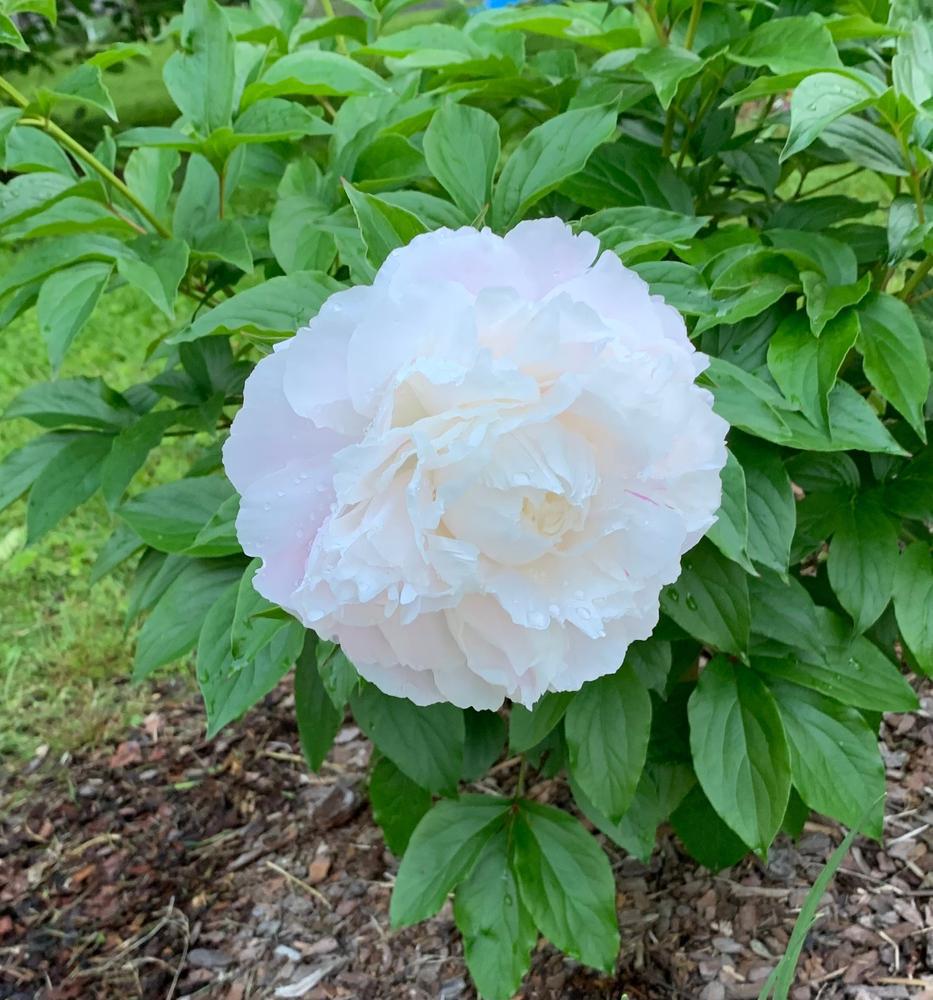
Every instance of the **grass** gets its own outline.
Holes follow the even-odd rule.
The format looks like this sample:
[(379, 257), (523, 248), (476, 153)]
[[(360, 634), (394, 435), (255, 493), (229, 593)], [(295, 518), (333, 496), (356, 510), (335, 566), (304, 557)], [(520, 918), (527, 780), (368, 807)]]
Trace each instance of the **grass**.
[[(34, 546), (24, 547), (25, 500), (18, 501), (0, 515), (0, 698), (0, 755), (29, 756), (42, 743), (58, 751), (100, 739), (140, 710), (145, 692), (115, 682), (128, 677), (133, 636), (124, 633), (125, 590), (131, 568), (125, 567), (91, 587), (88, 572), (115, 522), (101, 500), (97, 498), (80, 508)], [(60, 377), (100, 374), (117, 389), (145, 378), (144, 347), (168, 321), (157, 314), (146, 298), (126, 287), (106, 296), (67, 357)], [(25, 386), (52, 377), (33, 309), (4, 330), (0, 342), (0, 410)], [(2, 455), (27, 440), (39, 430), (24, 420), (2, 423)], [(9, 255), (0, 258), (0, 272), (9, 264)]]

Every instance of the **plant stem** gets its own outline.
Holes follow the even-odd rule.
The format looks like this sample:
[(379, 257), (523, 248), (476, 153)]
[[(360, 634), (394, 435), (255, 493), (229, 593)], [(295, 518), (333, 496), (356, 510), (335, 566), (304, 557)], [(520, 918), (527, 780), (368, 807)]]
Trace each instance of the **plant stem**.
[(654, 5), (653, 0), (642, 0), (642, 6), (649, 18), (653, 26), (658, 39), (662, 46), (667, 46), (669, 43), (669, 37), (667, 32), (658, 17)]
[[(333, 5), (332, 0), (321, 0), (321, 5), (326, 16), (331, 19), (335, 18), (335, 11)], [(336, 35), (336, 42), (338, 50), (342, 55), (350, 55), (343, 35)]]
[(852, 170), (841, 176), (835, 177), (822, 183), (807, 191), (801, 193), (801, 197), (805, 198), (834, 185), (842, 182), (858, 173), (863, 169), (860, 165)]
[(517, 799), (522, 797), (524, 793), (527, 767), (527, 758), (525, 754), (521, 755), (520, 767), (516, 786), (515, 797)]
[(691, 14), (684, 41), (684, 48), (691, 50), (695, 40), (703, 4), (703, 0), (694, 0), (692, 7)]
[(672, 149), (673, 133), (675, 118), (675, 107), (673, 101), (667, 110), (662, 141), (662, 156), (666, 159), (670, 157)]
[(893, 131), (901, 149), (905, 165), (909, 170), (908, 186), (914, 199), (920, 226), (925, 224), (925, 210), (923, 194), (917, 169), (909, 148), (909, 144), (898, 124), (892, 123)]
[(920, 263), (904, 286), (900, 294), (901, 299), (908, 300), (933, 267), (933, 254), (930, 254)]
[[(76, 158), (82, 161), (119, 191), (160, 235), (166, 238), (171, 238), (171, 232), (125, 184), (120, 178), (102, 163), (89, 151), (51, 120), (47, 118), (33, 117), (20, 119), (20, 124), (38, 127), (54, 138)], [(29, 106), (29, 99), (0, 75), (0, 92), (4, 93), (19, 107), (25, 109)]]

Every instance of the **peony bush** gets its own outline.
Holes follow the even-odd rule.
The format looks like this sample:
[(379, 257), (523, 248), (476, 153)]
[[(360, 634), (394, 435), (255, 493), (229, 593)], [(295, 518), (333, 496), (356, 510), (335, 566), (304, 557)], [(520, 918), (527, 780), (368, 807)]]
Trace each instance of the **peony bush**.
[[(757, 3), (675, 0), (413, 10), (410, 0), (351, 0), (349, 14), (311, 17), (301, 0), (261, 0), (242, 7), (192, 0), (163, 29), (177, 43), (162, 76), (179, 115), (168, 128), (117, 125), (112, 93), (125, 60), (147, 57), (145, 43), (107, 47), (32, 94), (0, 76), (0, 235), (14, 262), (0, 278), (0, 324), (34, 308), (49, 354), (50, 380), (23, 390), (4, 415), (36, 424), (37, 436), (0, 463), (0, 502), (24, 502), (29, 545), (99, 491), (115, 521), (93, 577), (133, 561), (128, 618), (139, 621), (134, 679), (193, 656), (211, 734), (234, 722), (293, 670), (299, 742), (310, 767), (319, 769), (348, 711), (375, 745), (369, 795), (388, 847), (401, 858), (390, 910), (396, 926), (427, 919), (451, 896), (470, 971), (483, 998), (509, 998), (519, 987), (540, 934), (578, 961), (611, 970), (619, 945), (612, 871), (601, 841), (647, 859), (659, 825), (670, 823), (688, 853), (715, 870), (799, 831), (811, 809), (880, 839), (885, 775), (876, 740), (881, 713), (915, 708), (912, 677), (933, 673), (933, 452), (928, 443), (933, 327), (933, 26), (921, 0)], [(148, 346), (160, 374), (115, 387), (105, 371), (64, 379), (56, 374), (75, 337), (93, 337), (99, 298), (127, 283), (145, 295), (170, 328)], [(51, 0), (0, 0), (0, 41), (21, 50), (23, 17), (55, 19)], [(184, 477), (150, 483), (160, 455), (194, 456)], [(64, 128), (76, 108), (100, 124), (93, 150)]]

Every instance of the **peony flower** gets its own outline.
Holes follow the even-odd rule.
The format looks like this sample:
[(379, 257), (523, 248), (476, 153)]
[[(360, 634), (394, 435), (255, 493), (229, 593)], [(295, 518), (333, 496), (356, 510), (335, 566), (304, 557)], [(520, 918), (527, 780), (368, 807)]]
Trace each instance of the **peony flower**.
[(225, 470), (243, 498), (236, 529), (244, 551), (263, 560), (254, 581), (257, 591), (342, 648), (363, 676), (386, 692), (423, 705), (441, 701), (482, 709), (496, 709), (506, 697), (530, 707), (545, 691), (571, 690), (619, 668), (629, 644), (649, 636), (658, 620), (660, 590), (678, 577), (681, 557), (713, 523), (719, 506), (727, 424), (711, 410), (711, 394), (693, 383), (708, 361), (691, 346), (681, 316), (587, 234), (575, 235), (557, 218), (523, 222), (504, 237), (468, 228), (423, 234), (389, 256), (370, 285), (332, 294), (312, 321), (255, 366), (224, 452)]

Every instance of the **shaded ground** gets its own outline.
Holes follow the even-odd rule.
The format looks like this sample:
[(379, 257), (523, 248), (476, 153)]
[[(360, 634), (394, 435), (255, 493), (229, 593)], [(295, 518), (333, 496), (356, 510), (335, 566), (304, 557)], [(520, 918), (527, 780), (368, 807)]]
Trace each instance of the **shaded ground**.
[[(152, 712), (120, 744), (0, 772), (0, 997), (20, 1000), (299, 997), (321, 1000), (473, 1000), (469, 987), (449, 909), (422, 927), (391, 933), (386, 914), (396, 861), (385, 848), (358, 791), (370, 749), (353, 726), (345, 727), (321, 777), (309, 776), (298, 754), (290, 690), (283, 685), (245, 719), (212, 742), (204, 741), (200, 705), (166, 687), (153, 695)], [(766, 867), (753, 860), (717, 877), (697, 867), (666, 834), (648, 867), (614, 852), (623, 948), (615, 978), (588, 972), (541, 943), (522, 1000), (682, 998), (701, 1000), (753, 997), (784, 947), (803, 897), (841, 834), (833, 824), (813, 821), (798, 843), (780, 842)], [(860, 841), (822, 902), (822, 915), (807, 944), (793, 1000), (933, 996), (933, 698), (929, 687), (920, 714), (888, 717), (883, 730), (889, 781), (887, 847)], [(561, 785), (542, 781), (530, 793), (543, 801), (561, 798)], [(514, 768), (506, 764), (494, 776), (507, 789), (514, 780)]]

